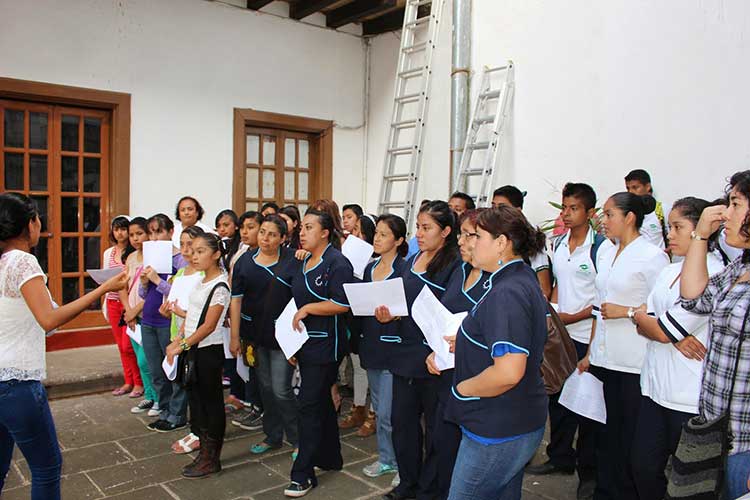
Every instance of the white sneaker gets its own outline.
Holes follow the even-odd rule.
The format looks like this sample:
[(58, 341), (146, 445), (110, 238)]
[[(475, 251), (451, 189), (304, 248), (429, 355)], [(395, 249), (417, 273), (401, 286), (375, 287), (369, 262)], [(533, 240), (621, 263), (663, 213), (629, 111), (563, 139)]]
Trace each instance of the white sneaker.
[(394, 488), (396, 488), (400, 483), (400, 477), (398, 473), (397, 473), (393, 479), (391, 483), (391, 487)]
[(143, 413), (151, 409), (156, 404), (152, 401), (147, 399), (143, 399), (138, 405), (131, 408), (131, 413), (136, 414)]
[(147, 416), (150, 417), (156, 417), (160, 416), (161, 412), (161, 411), (156, 404), (155, 404), (153, 408), (148, 411)]

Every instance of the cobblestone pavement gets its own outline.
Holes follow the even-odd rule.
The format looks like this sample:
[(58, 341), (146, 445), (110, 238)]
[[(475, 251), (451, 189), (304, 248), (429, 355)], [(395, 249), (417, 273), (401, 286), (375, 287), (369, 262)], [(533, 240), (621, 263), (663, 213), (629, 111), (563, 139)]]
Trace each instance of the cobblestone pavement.
[[(153, 419), (128, 413), (134, 400), (113, 397), (106, 393), (52, 401), (51, 406), (64, 459), (62, 484), (63, 498), (69, 500), (112, 498), (135, 500), (162, 500), (283, 499), (283, 488), (288, 484), (292, 450), (288, 446), (258, 457), (249, 454), (250, 445), (263, 440), (258, 432), (244, 431), (228, 422), (227, 437), (222, 454), (223, 471), (216, 476), (198, 480), (181, 479), (180, 474), (181, 467), (190, 461), (190, 457), (170, 454), (170, 443), (184, 435), (184, 430), (163, 434), (148, 431), (145, 426)], [(361, 468), (376, 459), (376, 437), (361, 438), (348, 431), (342, 434), (342, 451), (346, 467), (341, 471), (319, 474), (319, 486), (306, 496), (311, 499), (354, 499), (377, 498), (388, 490), (392, 475), (372, 479), (362, 475)], [(524, 484), (523, 500), (575, 500), (576, 476), (560, 476), (537, 478), (526, 476)], [(25, 462), (17, 449), (2, 495), (3, 500), (29, 499), (30, 495), (30, 475)], [(537, 455), (535, 462), (544, 459)]]

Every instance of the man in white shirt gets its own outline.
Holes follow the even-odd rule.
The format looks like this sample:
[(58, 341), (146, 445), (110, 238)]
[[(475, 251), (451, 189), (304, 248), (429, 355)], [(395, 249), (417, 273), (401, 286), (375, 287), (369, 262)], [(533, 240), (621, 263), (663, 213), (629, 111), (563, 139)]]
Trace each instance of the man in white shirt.
[[(666, 249), (666, 242), (665, 219), (662, 203), (657, 201), (655, 211), (645, 214), (643, 222), (640, 229), (640, 233), (651, 243), (662, 249)], [(653, 190), (650, 176), (647, 171), (639, 168), (628, 173), (625, 179), (626, 190), (629, 192), (639, 196), (649, 195), (653, 196)]]
[[(563, 190), (561, 217), (568, 232), (553, 242), (552, 271), (556, 282), (552, 292), (552, 302), (557, 303), (559, 315), (575, 345), (579, 360), (586, 355), (592, 326), (592, 307), (595, 297), (596, 259), (599, 250), (612, 246), (611, 242), (594, 231), (590, 223), (595, 213), (596, 194), (589, 185), (581, 183), (567, 183)], [(593, 495), (595, 484), (594, 434), (597, 423), (575, 414), (558, 403), (559, 393), (550, 396), (549, 409), (551, 428), (551, 439), (546, 451), (550, 460), (540, 465), (527, 467), (526, 473), (541, 475), (557, 473), (572, 474), (577, 468), (579, 477), (578, 498), (589, 498)], [(572, 445), (577, 429), (578, 437), (575, 452)]]

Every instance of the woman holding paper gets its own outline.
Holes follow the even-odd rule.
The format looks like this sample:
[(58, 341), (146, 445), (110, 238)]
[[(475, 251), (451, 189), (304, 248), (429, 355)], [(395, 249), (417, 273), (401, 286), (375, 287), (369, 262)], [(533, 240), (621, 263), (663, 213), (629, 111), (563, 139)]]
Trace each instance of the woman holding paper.
[[(376, 428), (379, 457), (377, 461), (363, 468), (363, 473), (371, 478), (390, 473), (397, 473), (398, 469), (392, 438), (391, 412), (393, 377), (390, 371), (392, 354), (398, 340), (398, 322), (382, 324), (373, 316), (361, 317), (362, 330), (359, 345), (361, 367), (366, 370), (369, 384), (373, 410), (376, 414)], [(378, 218), (373, 244), (375, 253), (379, 254), (378, 258), (366, 266), (362, 282), (371, 282), (382, 281), (401, 277), (406, 267), (405, 256), (408, 250), (406, 239), (406, 225), (403, 219), (397, 215), (385, 214)]]
[(542, 439), (547, 416), (547, 397), (540, 372), (540, 367), (547, 335), (547, 305), (534, 272), (523, 260), (543, 248), (544, 235), (530, 225), (518, 209), (504, 205), (483, 212), (478, 216), (473, 261), (478, 267), (491, 274), (487, 290), (462, 322), (456, 339), (455, 354), (455, 373), (447, 415), (460, 427), (463, 433), (450, 486), (449, 500), (492, 500), (500, 498), (520, 498), (524, 467), (534, 454)]
[(612, 497), (627, 499), (637, 498), (631, 464), (631, 454), (641, 400), (640, 374), (646, 352), (647, 340), (638, 334), (632, 320), (636, 308), (646, 302), (659, 274), (670, 263), (667, 254), (640, 235), (639, 231), (648, 208), (655, 203), (651, 196), (642, 197), (626, 192), (620, 192), (611, 196), (604, 205), (602, 224), (608, 238), (615, 241), (615, 245), (599, 251), (597, 258), (596, 297), (593, 306), (595, 318), (587, 355), (578, 363), (579, 370), (584, 371), (591, 365), (591, 373), (602, 381), (606, 410), (606, 440), (598, 440), (596, 454), (597, 490), (606, 489)]
[[(432, 443), (427, 449), (421, 484), (423, 488), (432, 498), (443, 499), (447, 498), (452, 474), (461, 439), (461, 429), (454, 423), (446, 419), (447, 404), (452, 396), (450, 392), (454, 376), (454, 369), (440, 370), (436, 364), (434, 351), (426, 359), (428, 371), (439, 376), (438, 401), (435, 415)], [(458, 243), (463, 263), (454, 270), (440, 302), (452, 313), (468, 312), (476, 305), (489, 288), (490, 273), (481, 269), (473, 260), (473, 251), (477, 236), (477, 219), (483, 209), (465, 211), (460, 218), (461, 223)], [(456, 335), (447, 332), (445, 339), (451, 344), (451, 351), (455, 343)]]
[(291, 385), (293, 366), (287, 361), (275, 337), (275, 322), (292, 297), (289, 285), (276, 277), (297, 262), (294, 258), (294, 250), (283, 246), (287, 233), (287, 225), (279, 215), (272, 214), (264, 217), (257, 236), (258, 248), (250, 250), (240, 257), (234, 269), (232, 280), (232, 300), (230, 310), (231, 339), (230, 350), (237, 356), (248, 356), (241, 344), (248, 345), (256, 361), (254, 369), (257, 378), (264, 410), (263, 423), (264, 439), (250, 448), (251, 453), (256, 455), (282, 447), (285, 432), (288, 443), (296, 450), (298, 439), (298, 424), (297, 409)]
[[(635, 483), (640, 500), (662, 500), (666, 491), (666, 478), (664, 472), (668, 458), (677, 448), (683, 424), (691, 417), (698, 414), (698, 404), (703, 368), (702, 364), (708, 344), (708, 318), (686, 310), (679, 303), (680, 279), (684, 262), (677, 262), (665, 267), (658, 276), (646, 303), (634, 311), (634, 319), (638, 332), (649, 340), (640, 378), (642, 397), (632, 454), (632, 460)], [(711, 205), (707, 201), (691, 197), (676, 200), (668, 216), (668, 248), (673, 256), (685, 256), (692, 240), (691, 235), (704, 209)], [(720, 255), (709, 251), (706, 255), (706, 266), (709, 276), (717, 273), (724, 268)], [(711, 236), (710, 246), (714, 245), (718, 235), (718, 231)]]
[[(398, 320), (398, 334), (391, 358), (391, 370), (393, 374), (393, 394), (391, 420), (393, 431), (393, 439), (399, 471), (400, 484), (383, 497), (390, 499), (414, 498), (420, 488), (423, 446), (430, 449), (438, 390), (438, 378), (427, 371), (425, 360), (431, 352), (421, 331), (411, 316), (400, 318), (393, 317), (386, 307), (381, 306), (376, 311), (376, 319), (382, 323)], [(445, 201), (432, 201), (421, 206), (418, 216), (416, 236), (420, 251), (407, 261), (407, 265), (402, 275), (407, 305), (410, 313), (413, 303), (425, 286), (439, 299), (443, 296), (450, 277), (458, 265), (457, 225), (454, 214)], [(425, 432), (422, 431), (422, 415), (425, 421)]]
[(291, 473), (291, 483), (283, 493), (290, 497), (302, 497), (318, 484), (313, 467), (329, 470), (339, 470), (343, 467), (336, 413), (330, 393), (331, 386), (335, 383), (338, 365), (346, 353), (348, 345), (343, 317), (349, 308), (342, 284), (353, 282), (353, 269), (347, 258), (334, 247), (338, 237), (334, 220), (328, 213), (309, 209), (303, 219), (300, 237), (303, 248), (310, 253), (302, 263), (294, 262), (285, 281), (290, 284), (295, 303), (298, 308), (291, 324), (296, 331), (303, 331), (303, 323), (310, 337), (297, 353), (302, 382), (299, 397), (299, 453), (294, 462)]
[(110, 292), (118, 291), (127, 285), (127, 274), (122, 272), (73, 302), (56, 307), (46, 286), (46, 277), (32, 251), (38, 243), (42, 225), (35, 202), (23, 194), (4, 193), (0, 195), (0, 346), (0, 473), (0, 497), (10, 465), (14, 447), (18, 446), (28, 464), (31, 474), (31, 499), (55, 500), (60, 498), (60, 477), (62, 460), (55, 428), (42, 381), (45, 377), (45, 333), (53, 330), (70, 321)]

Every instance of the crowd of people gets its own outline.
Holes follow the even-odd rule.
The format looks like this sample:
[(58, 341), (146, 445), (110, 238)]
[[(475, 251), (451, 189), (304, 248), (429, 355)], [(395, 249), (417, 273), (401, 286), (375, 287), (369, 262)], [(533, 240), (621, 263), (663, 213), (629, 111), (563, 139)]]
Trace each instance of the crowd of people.
[[(212, 226), (203, 223), (204, 209), (194, 196), (180, 198), (174, 216), (114, 217), (111, 226), (112, 247), (104, 251), (103, 264), (123, 271), (71, 304), (55, 305), (46, 287), (46, 278), (33, 253), (42, 226), (33, 200), (16, 193), (0, 193), (0, 493), (16, 444), (30, 465), (33, 498), (60, 498), (61, 455), (43, 384), (45, 335), (100, 300), (121, 356), (124, 381), (111, 395), (134, 398), (133, 413), (153, 417), (147, 428), (160, 433), (179, 431), (170, 449), (176, 455), (195, 453), (181, 473), (188, 479), (219, 473), (226, 422), (264, 434), (247, 452), (258, 456), (289, 444), (292, 450), (288, 497), (302, 497), (317, 485), (316, 470), (340, 470), (343, 466), (339, 430), (356, 428), (359, 436), (377, 435), (378, 459), (361, 470), (369, 478), (392, 474), (392, 488), (383, 499), (520, 499), (523, 475), (578, 474), (578, 499), (662, 499), (667, 491), (670, 466), (686, 422), (697, 416), (707, 422), (725, 417), (731, 439), (723, 477), (723, 498), (736, 499), (750, 489), (750, 354), (741, 345), (750, 308), (750, 170), (732, 175), (725, 194), (713, 202), (686, 195), (666, 209), (654, 199), (649, 173), (638, 169), (625, 176), (626, 190), (607, 197), (599, 209), (593, 187), (573, 181), (564, 186), (556, 236), (548, 237), (523, 216), (524, 192), (512, 185), (495, 190), (491, 208), (476, 208), (472, 197), (463, 193), (421, 203), (411, 239), (404, 219), (394, 214), (367, 215), (359, 205), (318, 199), (302, 215), (296, 207), (267, 203), (257, 212), (220, 211)], [(588, 372), (603, 383), (606, 424), (573, 413), (559, 402), (560, 392), (548, 394), (541, 371), (553, 310), (565, 326), (577, 355), (579, 373)], [(456, 365), (442, 371), (410, 309), (426, 288), (452, 313), (467, 313), (458, 330), (444, 332)], [(381, 305), (372, 316), (353, 316), (343, 284), (402, 278), (408, 314), (400, 317)], [(290, 326), (310, 337), (289, 360), (275, 339), (277, 320), (292, 299), (297, 308)], [(143, 246), (147, 240), (173, 242), (172, 274), (160, 274), (143, 263)], [(359, 280), (341, 248), (346, 238), (359, 238), (373, 245), (373, 256)], [(352, 378), (353, 406), (340, 420), (343, 377)], [(531, 465), (549, 420), (551, 433), (546, 462)], [(168, 299), (176, 284), (190, 290), (188, 304)], [(162, 366), (164, 360), (178, 364), (178, 377), (172, 381)]]

